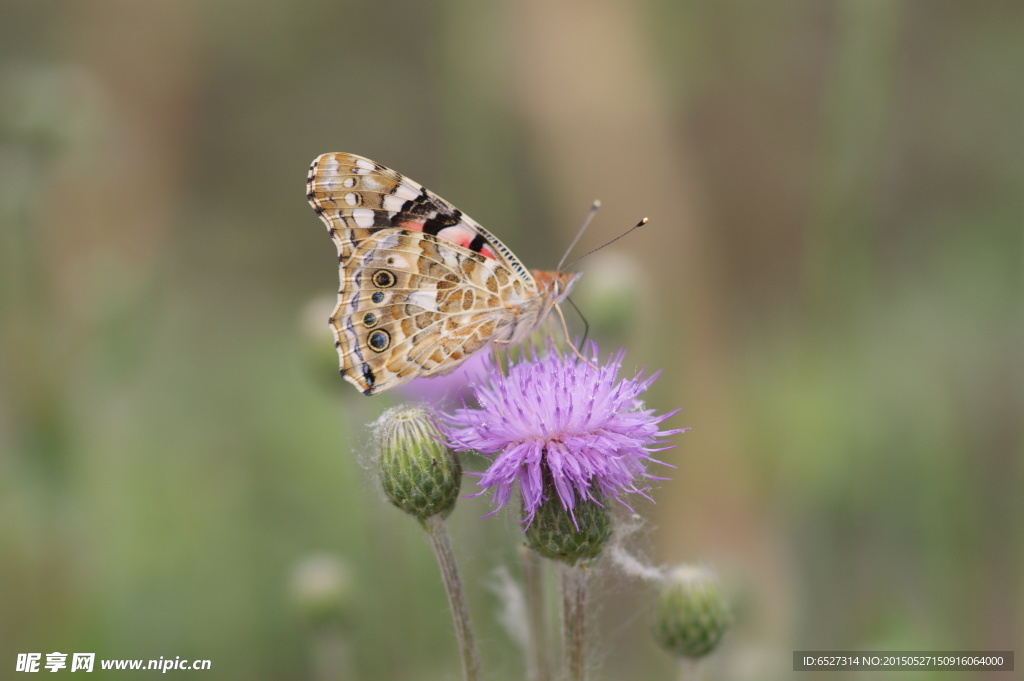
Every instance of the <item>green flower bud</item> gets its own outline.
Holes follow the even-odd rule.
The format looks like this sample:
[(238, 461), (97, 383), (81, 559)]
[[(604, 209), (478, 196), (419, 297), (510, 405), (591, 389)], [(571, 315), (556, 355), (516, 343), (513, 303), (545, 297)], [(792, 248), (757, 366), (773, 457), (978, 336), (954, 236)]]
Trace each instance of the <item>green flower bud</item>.
[(696, 659), (705, 656), (714, 650), (732, 623), (732, 617), (720, 584), (717, 578), (708, 570), (691, 566), (680, 566), (669, 575), (657, 600), (654, 633), (659, 644), (670, 653), (678, 657)]
[(422, 406), (402, 405), (387, 409), (374, 425), (380, 477), (385, 494), (395, 506), (422, 521), (439, 514), (444, 518), (452, 512), (460, 490), (462, 470), (458, 456), (444, 443), (431, 412)]
[(534, 516), (525, 533), (526, 543), (531, 549), (548, 558), (561, 561), (571, 566), (581, 562), (586, 565), (596, 560), (607, 545), (611, 535), (611, 515), (608, 508), (590, 500), (579, 501), (571, 513), (564, 508), (553, 488), (546, 490), (546, 498), (537, 509)]

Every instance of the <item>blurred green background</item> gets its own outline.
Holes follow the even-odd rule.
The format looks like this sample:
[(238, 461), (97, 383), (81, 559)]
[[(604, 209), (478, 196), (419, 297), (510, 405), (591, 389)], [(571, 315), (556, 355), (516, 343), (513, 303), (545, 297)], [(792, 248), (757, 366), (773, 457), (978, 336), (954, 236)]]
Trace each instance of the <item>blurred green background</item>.
[[(660, 411), (685, 407), (669, 424), (694, 427), (665, 458), (678, 467), (639, 509), (650, 521), (633, 546), (654, 563), (707, 562), (736, 586), (743, 617), (708, 670), (709, 678), (789, 679), (792, 649), (1024, 650), (1024, 460), (1022, 456), (1024, 192), (1024, 3), (876, 0), (757, 2), (591, 0), (498, 2), (44, 1), (2, 1), (0, 13), (0, 677), (11, 677), (17, 652), (92, 651), (100, 657), (212, 659), (213, 671), (179, 676), (225, 679), (454, 679), (459, 672), (443, 590), (422, 532), (382, 499), (365, 467), (368, 423), (402, 395), (364, 398), (338, 377), (325, 315), (337, 283), (334, 248), (303, 196), (307, 165), (320, 152), (348, 150), (384, 163), (432, 188), (495, 232), (532, 267), (553, 268), (595, 197), (605, 204), (583, 246), (596, 246), (648, 215), (651, 225), (580, 265), (585, 274), (578, 299), (606, 350), (627, 346), (627, 364), (665, 370), (648, 403)], [(496, 621), (495, 570), (514, 559), (519, 536), (511, 517), (482, 520), (486, 499), (466, 499), (451, 520), (489, 679), (522, 679), (519, 651)], [(673, 665), (649, 637), (650, 588), (605, 567), (596, 572), (593, 678), (673, 679)], [(319, 554), (348, 565), (342, 621), (326, 624), (298, 601), (315, 586)], [(989, 678), (966, 673), (907, 674), (900, 678)]]

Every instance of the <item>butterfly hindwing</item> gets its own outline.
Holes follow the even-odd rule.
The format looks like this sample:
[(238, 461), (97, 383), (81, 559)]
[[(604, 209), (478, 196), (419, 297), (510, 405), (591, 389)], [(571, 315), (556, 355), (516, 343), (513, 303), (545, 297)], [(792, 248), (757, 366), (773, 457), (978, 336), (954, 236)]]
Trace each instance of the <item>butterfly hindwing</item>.
[(367, 236), (353, 250), (342, 271), (343, 278), (337, 306), (330, 320), (341, 359), (342, 374), (366, 394), (370, 395), (416, 377), (448, 373), (497, 336), (504, 328), (501, 322), (506, 310), (498, 282), (512, 278), (502, 264), (428, 234), (386, 227)]

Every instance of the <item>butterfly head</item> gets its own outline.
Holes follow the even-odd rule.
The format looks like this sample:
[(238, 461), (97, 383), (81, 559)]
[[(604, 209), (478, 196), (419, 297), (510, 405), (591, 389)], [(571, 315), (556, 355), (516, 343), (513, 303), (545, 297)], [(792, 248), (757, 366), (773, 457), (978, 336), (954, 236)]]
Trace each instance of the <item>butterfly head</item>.
[(532, 274), (545, 303), (544, 309), (548, 309), (564, 300), (569, 294), (581, 275), (581, 272), (571, 272), (553, 271), (531, 270)]

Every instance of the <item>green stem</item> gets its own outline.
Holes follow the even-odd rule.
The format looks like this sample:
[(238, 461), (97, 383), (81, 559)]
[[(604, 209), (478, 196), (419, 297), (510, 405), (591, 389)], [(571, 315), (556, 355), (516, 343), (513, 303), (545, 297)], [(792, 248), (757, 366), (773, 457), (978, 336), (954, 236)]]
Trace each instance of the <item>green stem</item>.
[(587, 574), (584, 568), (576, 566), (566, 566), (563, 570), (562, 580), (563, 598), (562, 620), (563, 624), (563, 665), (566, 681), (586, 681), (586, 632), (585, 627)]
[(452, 613), (461, 656), (465, 681), (480, 681), (480, 667), (467, 604), (446, 524), (439, 514), (422, 521), (441, 570)]
[(547, 631), (544, 592), (544, 563), (535, 552), (523, 545), (520, 549), (524, 575), (524, 593), (528, 628), (526, 645), (527, 669), (527, 678), (531, 681), (551, 681), (551, 672)]

